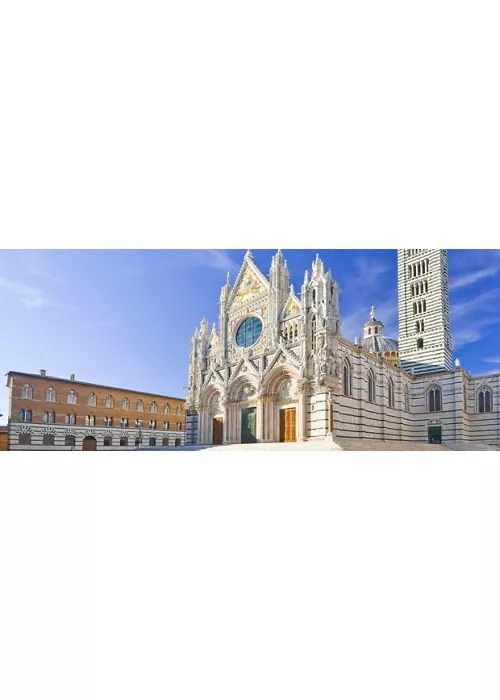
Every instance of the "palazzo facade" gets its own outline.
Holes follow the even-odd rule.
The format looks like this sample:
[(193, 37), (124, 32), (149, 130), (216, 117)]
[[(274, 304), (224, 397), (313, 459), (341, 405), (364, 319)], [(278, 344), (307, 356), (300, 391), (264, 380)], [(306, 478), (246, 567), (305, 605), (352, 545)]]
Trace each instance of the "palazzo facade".
[(268, 278), (256, 265), (249, 250), (233, 286), (228, 275), (220, 294), (218, 329), (204, 318), (191, 340), (186, 418), (186, 443), (203, 445), (260, 442), (287, 442), (342, 438), (362, 438), (435, 442), (468, 440), (500, 445), (500, 375), (472, 378), (459, 367), (452, 368), (448, 298), (447, 255), (445, 250), (410, 249), (398, 251), (399, 342), (383, 336), (383, 323), (375, 318), (374, 309), (363, 329), (363, 339), (352, 342), (342, 337), (337, 283), (317, 255), (310, 272), (306, 271), (299, 296), (295, 291), (281, 250), (272, 259)]

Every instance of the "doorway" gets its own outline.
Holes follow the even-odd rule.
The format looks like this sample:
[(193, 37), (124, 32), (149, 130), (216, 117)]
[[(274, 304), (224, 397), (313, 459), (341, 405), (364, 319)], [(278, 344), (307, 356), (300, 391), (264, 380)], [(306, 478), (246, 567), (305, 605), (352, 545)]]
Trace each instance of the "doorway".
[(87, 451), (96, 451), (97, 449), (97, 442), (95, 437), (91, 436), (88, 436), (84, 438), (82, 445), (82, 450)]
[(223, 417), (217, 417), (213, 419), (213, 445), (223, 445)]
[(287, 443), (296, 442), (296, 407), (280, 409), (280, 434), (279, 441)]
[(429, 444), (442, 444), (442, 430), (441, 426), (429, 426), (428, 429), (428, 440)]
[(253, 443), (257, 442), (256, 426), (257, 412), (256, 406), (249, 408), (242, 409), (241, 428), (241, 443)]

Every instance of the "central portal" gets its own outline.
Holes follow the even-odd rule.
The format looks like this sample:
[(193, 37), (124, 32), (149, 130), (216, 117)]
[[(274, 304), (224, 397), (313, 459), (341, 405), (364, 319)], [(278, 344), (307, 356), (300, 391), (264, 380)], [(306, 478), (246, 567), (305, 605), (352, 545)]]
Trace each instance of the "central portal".
[(257, 411), (256, 407), (242, 409), (241, 416), (241, 443), (253, 443), (257, 442), (256, 420), (257, 416)]
[(293, 408), (280, 409), (280, 442), (290, 443), (291, 442), (296, 442), (296, 409), (294, 406)]

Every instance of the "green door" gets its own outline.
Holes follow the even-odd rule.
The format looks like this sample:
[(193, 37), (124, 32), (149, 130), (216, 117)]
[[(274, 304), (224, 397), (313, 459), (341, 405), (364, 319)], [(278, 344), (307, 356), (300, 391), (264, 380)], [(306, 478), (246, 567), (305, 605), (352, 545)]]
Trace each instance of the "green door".
[(439, 426), (432, 426), (428, 428), (428, 440), (429, 444), (442, 444), (442, 428)]
[(255, 406), (251, 408), (242, 409), (241, 440), (242, 443), (253, 443), (257, 442), (256, 429), (256, 424), (257, 410)]

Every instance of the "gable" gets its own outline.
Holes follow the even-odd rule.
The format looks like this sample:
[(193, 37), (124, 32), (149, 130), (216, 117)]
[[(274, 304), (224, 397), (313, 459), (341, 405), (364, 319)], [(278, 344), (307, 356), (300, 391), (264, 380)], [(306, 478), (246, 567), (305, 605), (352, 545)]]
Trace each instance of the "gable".
[(263, 274), (258, 269), (250, 258), (246, 258), (244, 262), (239, 274), (235, 282), (229, 301), (229, 306), (235, 306), (243, 304), (251, 299), (268, 291), (269, 289), (269, 283)]

